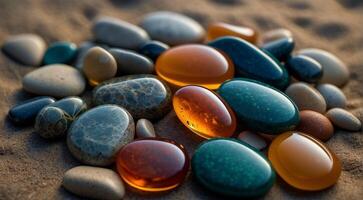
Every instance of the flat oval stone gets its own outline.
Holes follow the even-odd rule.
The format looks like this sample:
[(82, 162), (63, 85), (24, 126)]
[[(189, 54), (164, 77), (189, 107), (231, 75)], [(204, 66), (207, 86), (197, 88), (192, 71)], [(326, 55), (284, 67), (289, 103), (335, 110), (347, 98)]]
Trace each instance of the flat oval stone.
[(309, 57), (302, 55), (296, 55), (298, 56), (293, 56), (287, 60), (286, 65), (287, 68), (292, 75), (298, 80), (310, 83), (315, 83), (319, 81), (322, 78), (323, 74), (323, 70), (321, 64), (315, 60)]
[(86, 164), (92, 165), (105, 166), (112, 164), (114, 161), (117, 153), (120, 149), (122, 147), (133, 140), (135, 129), (134, 120), (127, 110), (118, 106), (112, 105), (103, 105), (91, 109), (84, 113), (74, 121), (69, 129), (67, 139), (67, 144), (70, 151), (77, 159)]
[(128, 144), (121, 149), (118, 154), (116, 164), (118, 172), (124, 181), (131, 187), (141, 191), (158, 192), (171, 190), (182, 184), (189, 170), (189, 157), (184, 147), (171, 140), (159, 138), (142, 139), (134, 141)]
[(68, 129), (72, 122), (71, 116), (70, 116), (62, 110), (58, 108), (50, 106), (46, 106), (48, 107), (43, 108), (38, 114), (35, 121), (35, 126), (34, 126), (37, 133), (42, 137), (46, 139), (53, 139), (62, 137), (66, 135)]
[(47, 65), (52, 64), (67, 64), (71, 62), (75, 57), (77, 53), (77, 47), (74, 43), (63, 41), (59, 42), (56, 42), (50, 45), (46, 51), (43, 58), (43, 63)]
[(152, 41), (148, 42), (142, 46), (140, 48), (138, 51), (139, 53), (144, 55), (145, 56), (146, 56), (155, 62), (160, 55), (165, 51), (169, 49), (169, 47), (168, 45), (158, 41)]
[(32, 34), (22, 34), (18, 35), (12, 36), (5, 40), (3, 45), (2, 48), (3, 52), (18, 62), (25, 65), (35, 66), (39, 66), (41, 64), (46, 47), (46, 43), (45, 42), (40, 36)]
[(48, 65), (35, 70), (27, 74), (23, 77), (22, 84), (25, 91), (39, 95), (44, 95), (56, 97), (76, 96), (81, 94), (84, 91), (86, 84), (85, 80), (81, 72), (74, 68), (70, 66), (62, 64), (54, 64), (52, 65)]
[(112, 46), (121, 48), (132, 49), (136, 50), (142, 45), (148, 41), (149, 41), (149, 37), (147, 33), (141, 28), (137, 26), (116, 18), (110, 17), (101, 17), (96, 20), (93, 24), (92, 29), (93, 34), (96, 40), (102, 43)]
[(268, 192), (274, 183), (275, 179), (275, 173), (264, 155), (254, 148), (245, 143), (235, 139), (212, 139), (204, 142), (198, 147), (193, 156), (192, 161), (192, 171), (194, 176), (199, 183), (206, 188), (214, 192), (224, 195), (236, 197), (252, 198), (255, 197), (262, 196)]
[(242, 131), (239, 135), (238, 133), (237, 139), (248, 144), (249, 145), (259, 150), (261, 150), (267, 147), (267, 143), (264, 138), (257, 133), (256, 133), (249, 131)]
[(328, 109), (333, 108), (345, 108), (347, 104), (347, 99), (343, 92), (337, 87), (335, 85), (329, 84), (320, 84), (316, 86), (316, 88), (324, 98), (326, 102), (327, 106)]
[(334, 153), (329, 150), (326, 146), (317, 140), (310, 136), (299, 132), (286, 132), (274, 139), (270, 145), (268, 153), (268, 157), (279, 176), (290, 185), (301, 190), (314, 191), (322, 190), (331, 186), (337, 182), (341, 172), (341, 166), (340, 162)]
[(213, 23), (208, 26), (207, 35), (207, 41), (209, 41), (225, 36), (234, 36), (245, 40), (251, 43), (255, 44), (257, 43), (258, 35), (256, 31), (249, 27), (237, 26), (230, 24), (219, 22), (217, 23)]
[(334, 128), (332, 124), (327, 117), (317, 112), (309, 110), (304, 110), (300, 112), (300, 122), (296, 129), (298, 131), (305, 133), (314, 137), (322, 141), (326, 141), (330, 139), (334, 132)]
[(93, 102), (95, 105), (110, 104), (114, 104), (119, 105), (128, 110), (135, 119), (145, 118), (151, 120), (159, 119), (171, 110), (171, 92), (168, 86), (153, 75), (130, 75), (109, 80), (93, 90)]
[(351, 113), (343, 109), (339, 108), (332, 108), (334, 109), (330, 109), (326, 114), (326, 115), (333, 124), (339, 128), (341, 128), (350, 131), (357, 131), (361, 130), (362, 124), (361, 126), (361, 121)]
[(264, 44), (262, 47), (263, 50), (266, 51), (272, 55), (276, 58), (281, 61), (284, 61), (289, 57), (293, 50), (295, 46), (295, 42), (294, 42), (293, 38), (289, 37), (290, 38), (284, 38), (272, 41)]
[(214, 90), (218, 88), (220, 84), (226, 80), (233, 78), (234, 74), (234, 67), (231, 61), (216, 50), (210, 47), (203, 45), (197, 45), (193, 44), (191, 45), (184, 45), (172, 48), (163, 53), (158, 59), (156, 63), (156, 71), (157, 75), (167, 82), (172, 88), (179, 88), (188, 85), (199, 85)]
[(20, 103), (14, 106), (9, 110), (8, 115), (8, 116), (11, 120), (13, 122), (17, 124), (25, 125), (33, 123), (39, 111), (48, 105), (52, 104), (56, 100), (50, 97), (36, 97)]
[(157, 40), (172, 46), (184, 44), (189, 43), (193, 43), (202, 42), (205, 32), (200, 24), (194, 20), (184, 15), (172, 12), (166, 11), (160, 11), (151, 13), (145, 16), (143, 20), (141, 21), (140, 26), (145, 29), (152, 39)]
[(145, 119), (139, 119), (136, 124), (136, 137), (139, 138), (149, 138), (156, 137), (156, 135), (153, 124), (149, 120)]
[(104, 81), (110, 79), (116, 75), (117, 71), (117, 65), (116, 61), (112, 55), (104, 49), (100, 47), (94, 47), (90, 49), (89, 49), (84, 58), (83, 69), (82, 67), (83, 72), (88, 79), (89, 82), (91, 86), (95, 86)]
[(247, 79), (239, 78), (237, 79), (233, 79), (222, 84), (218, 91), (219, 95), (229, 104), (236, 114), (240, 122), (250, 130), (270, 134), (278, 134), (287, 130), (293, 130), (299, 121), (299, 113), (296, 106), (286, 95), (279, 91), (260, 82)]
[(234, 64), (237, 76), (240, 76), (257, 80), (271, 85), (280, 89), (286, 88), (289, 82), (289, 77), (287, 71), (282, 67), (278, 63), (278, 61), (276, 61), (268, 55), (251, 44), (239, 38), (233, 37), (222, 37), (209, 43), (208, 45), (226, 53), (230, 57)]
[(174, 110), (177, 116), (182, 123), (188, 128), (196, 134), (204, 138), (224, 137), (228, 137), (232, 136), (236, 128), (236, 120), (235, 116), (233, 112), (226, 102), (222, 99), (215, 93), (205, 88), (197, 86), (185, 86), (178, 90), (174, 95), (173, 100), (173, 104)]
[(72, 119), (74, 119), (87, 110), (87, 105), (81, 98), (77, 97), (69, 97), (56, 101), (56, 102), (51, 104), (50, 106), (59, 108), (69, 115)]
[(153, 62), (149, 59), (135, 52), (126, 50), (118, 49), (113, 48), (109, 50), (109, 53), (115, 58), (117, 65), (117, 74), (127, 75), (130, 74), (150, 74), (154, 72), (154, 66)]
[(63, 178), (62, 186), (67, 190), (79, 196), (88, 198), (104, 200), (119, 200), (123, 198), (125, 194), (125, 188), (123, 183), (117, 173), (109, 169), (97, 167), (85, 166), (77, 166), (66, 171)]
[(292, 101), (296, 104), (300, 111), (301, 110), (310, 110), (318, 112), (323, 114), (326, 110), (326, 103), (323, 96), (314, 88), (305, 83), (301, 82), (297, 82), (292, 84), (286, 89), (285, 94), (290, 97)]
[(277, 40), (284, 38), (292, 38), (293, 35), (292, 35), (291, 31), (288, 30), (283, 28), (278, 28), (280, 29), (274, 29), (266, 32), (262, 34), (262, 40), (264, 44), (265, 44), (272, 41)]
[(319, 49), (309, 48), (311, 49), (304, 49), (299, 51), (298, 54), (304, 55), (312, 58), (321, 64), (324, 72), (322, 78), (319, 82), (322, 83), (329, 83), (337, 86), (340, 87), (347, 83), (349, 79), (349, 71), (346, 65), (338, 58), (334, 55), (326, 51)]

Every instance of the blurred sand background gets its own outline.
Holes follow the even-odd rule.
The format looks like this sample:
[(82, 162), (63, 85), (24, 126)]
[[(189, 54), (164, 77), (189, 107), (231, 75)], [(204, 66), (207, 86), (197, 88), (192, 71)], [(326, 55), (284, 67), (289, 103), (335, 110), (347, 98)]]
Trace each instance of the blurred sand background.
[[(284, 26), (293, 32), (297, 45), (296, 49), (314, 47), (325, 49), (337, 55), (349, 66), (351, 73), (351, 81), (343, 89), (349, 100), (348, 109), (363, 121), (363, 0), (301, 0), (297, 1), (279, 0), (157, 0), (31, 0), (0, 0), (0, 44), (9, 35), (21, 33), (36, 33), (43, 37), (48, 43), (59, 40), (68, 40), (79, 44), (83, 41), (91, 38), (90, 27), (92, 20), (99, 15), (106, 15), (113, 16), (137, 24), (145, 13), (160, 10), (168, 10), (180, 12), (197, 20), (205, 27), (211, 22), (221, 21), (239, 25), (251, 26), (261, 32)], [(11, 199), (79, 199), (61, 188), (62, 176), (67, 169), (81, 164), (70, 155), (64, 141), (49, 142), (40, 138), (34, 131), (32, 127), (17, 127), (11, 124), (6, 117), (8, 111), (11, 106), (33, 96), (22, 91), (21, 80), (22, 76), (35, 68), (18, 65), (1, 54), (0, 59), (0, 200)], [(343, 164), (343, 171), (339, 182), (331, 188), (319, 192), (309, 193), (301, 192), (291, 188), (279, 179), (264, 199), (363, 199), (363, 137), (362, 132), (354, 133), (336, 130), (334, 136), (327, 144), (338, 156)], [(221, 199), (223, 198), (205, 190), (193, 182), (190, 175), (185, 184), (176, 190), (166, 194), (149, 196), (127, 192), (125, 199)], [(186, 146), (191, 155), (199, 141), (177, 120), (176, 115), (172, 112), (155, 125), (159, 135), (175, 139)], [(90, 96), (86, 93), (84, 97)]]

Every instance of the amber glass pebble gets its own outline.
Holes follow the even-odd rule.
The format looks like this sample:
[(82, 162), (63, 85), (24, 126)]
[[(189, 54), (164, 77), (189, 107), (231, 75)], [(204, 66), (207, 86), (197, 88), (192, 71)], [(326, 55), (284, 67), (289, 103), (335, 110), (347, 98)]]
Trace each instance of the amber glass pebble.
[(176, 113), (181, 122), (187, 127), (195, 133), (205, 138), (224, 137), (230, 137), (234, 132), (236, 128), (236, 121), (235, 116), (233, 112), (229, 106), (215, 93), (205, 88), (198, 86), (186, 86), (181, 88), (174, 94), (173, 101), (173, 106)]
[(225, 23), (214, 23), (210, 25), (209, 26), (207, 32), (207, 41), (210, 41), (215, 39), (219, 37), (228, 36), (234, 36), (246, 40), (251, 43), (255, 44), (257, 43), (258, 35), (256, 31), (248, 27), (237, 26)]
[(306, 134), (298, 132), (285, 132), (274, 139), (269, 148), (268, 156), (274, 168), (281, 177), (283, 179), (289, 184), (294, 187), (303, 190), (312, 191), (316, 191), (324, 189), (336, 183), (341, 173), (341, 166), (340, 162), (334, 153), (333, 153), (320, 142), (312, 137)]
[(189, 158), (186, 151), (183, 146), (176, 143), (174, 141), (160, 138), (150, 138), (144, 139), (136, 140), (124, 146), (119, 152), (116, 163), (118, 172), (124, 181), (133, 188), (143, 191), (160, 192), (170, 190), (180, 185), (184, 180), (187, 174), (189, 167)]
[(202, 45), (192, 44), (190, 45), (183, 45), (172, 48), (166, 51), (157, 59), (156, 66), (156, 73), (173, 88), (179, 88), (188, 85), (200, 85), (213, 90), (217, 89), (221, 83), (226, 80), (231, 79), (234, 75), (234, 67), (232, 62), (215, 49)]

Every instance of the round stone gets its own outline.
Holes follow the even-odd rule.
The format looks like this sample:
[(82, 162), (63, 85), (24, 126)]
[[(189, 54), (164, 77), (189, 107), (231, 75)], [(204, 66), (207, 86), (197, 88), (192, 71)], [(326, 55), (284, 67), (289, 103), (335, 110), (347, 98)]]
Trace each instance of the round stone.
[(327, 106), (328, 109), (333, 108), (345, 108), (347, 104), (347, 99), (343, 92), (337, 87), (335, 85), (329, 84), (320, 84), (316, 86), (316, 88), (321, 94), (324, 98), (326, 102)]
[(185, 86), (178, 90), (174, 95), (173, 100), (173, 104), (174, 110), (176, 114), (179, 119), (185, 126), (198, 135), (204, 138), (224, 137), (228, 137), (232, 136), (236, 128), (236, 119), (234, 114), (230, 107), (215, 93), (205, 88), (197, 86)]
[(293, 36), (291, 32), (291, 31), (288, 30), (283, 28), (278, 28), (280, 29), (275, 29), (268, 31), (263, 34), (262, 35), (262, 40), (264, 44), (268, 43), (269, 42), (285, 38), (291, 38)]
[(224, 195), (236, 197), (250, 198), (262, 196), (268, 192), (272, 186), (275, 180), (275, 173), (271, 167), (265, 156), (256, 149), (250, 146), (245, 143), (235, 139), (212, 139), (204, 142), (198, 147), (193, 156), (192, 161), (192, 171), (195, 178), (202, 186), (214, 192)]
[(179, 88), (188, 85), (200, 85), (213, 90), (217, 89), (223, 81), (233, 78), (234, 74), (234, 67), (232, 63), (218, 51), (210, 47), (202, 45), (194, 45), (184, 45), (172, 48), (163, 53), (158, 59), (156, 65), (156, 73), (173, 88)]
[(293, 38), (289, 37), (290, 38), (284, 38), (272, 41), (267, 43), (262, 46), (262, 49), (270, 54), (280, 61), (284, 61), (288, 58), (289, 58), (295, 46), (295, 42), (294, 42)]
[(332, 124), (327, 117), (317, 112), (309, 110), (305, 110), (300, 112), (300, 120), (299, 124), (296, 129), (298, 131), (305, 133), (314, 137), (322, 141), (326, 141), (330, 139), (334, 132), (334, 128)]
[(325, 113), (326, 109), (326, 103), (323, 96), (314, 88), (305, 83), (301, 82), (297, 82), (292, 84), (287, 88), (285, 92), (297, 106), (300, 110), (310, 110), (315, 111), (321, 113)]
[(237, 139), (248, 144), (249, 145), (259, 150), (261, 150), (267, 147), (267, 143), (264, 138), (257, 133), (256, 133), (249, 131), (242, 131), (239, 135), (238, 133)]
[(67, 190), (79, 196), (88, 198), (104, 200), (119, 200), (123, 198), (125, 194), (125, 190), (124, 185), (117, 173), (109, 169), (97, 167), (85, 166), (77, 166), (66, 171), (63, 178), (62, 186)]
[(310, 83), (314, 83), (318, 82), (321, 78), (323, 74), (323, 70), (321, 64), (319, 63), (315, 60), (309, 57), (302, 55), (296, 55), (298, 56), (293, 56), (286, 61), (286, 66), (290, 73), (298, 80)]
[(50, 106), (46, 106), (48, 107), (43, 108), (38, 114), (35, 121), (35, 129), (38, 134), (42, 137), (47, 139), (51, 139), (58, 138), (65, 136), (70, 125), (72, 121), (71, 117), (66, 113), (62, 110), (58, 108)]
[(70, 66), (62, 64), (54, 64), (52, 65), (48, 65), (35, 70), (25, 75), (22, 80), (23, 88), (25, 91), (39, 95), (43, 95), (57, 97), (62, 98), (60, 97), (75, 96), (80, 95), (84, 91), (86, 84), (85, 80), (81, 72), (74, 68)]
[(153, 124), (149, 120), (145, 119), (139, 119), (136, 124), (136, 137), (139, 138), (151, 138), (156, 137), (156, 135)]
[(140, 139), (130, 143), (123, 147), (119, 152), (116, 163), (118, 172), (124, 181), (133, 188), (143, 191), (156, 192), (167, 191), (173, 189), (182, 184), (189, 170), (189, 157), (184, 147), (171, 140), (159, 138)]
[(52, 64), (67, 64), (71, 62), (75, 57), (77, 53), (77, 47), (74, 43), (63, 41), (61, 42), (56, 42), (50, 45), (46, 51), (43, 58), (43, 63), (47, 65)]
[(229, 104), (236, 114), (242, 126), (246, 126), (249, 130), (269, 134), (278, 134), (285, 131), (294, 129), (299, 121), (299, 113), (295, 104), (283, 93), (267, 85), (260, 82), (248, 79), (239, 78), (237, 79), (233, 79), (222, 84), (218, 91), (221, 97)]
[(81, 98), (77, 97), (69, 97), (62, 99), (51, 104), (50, 106), (59, 108), (69, 115), (72, 119), (74, 119), (87, 110), (87, 105)]
[(290, 185), (301, 190), (314, 191), (322, 190), (331, 186), (337, 182), (341, 172), (341, 166), (340, 162), (334, 153), (333, 153), (323, 144), (309, 135), (297, 132), (286, 132), (274, 139), (270, 145), (268, 153), (268, 157), (279, 176)]
[(94, 47), (90, 49), (89, 49), (84, 58), (83, 67), (83, 71), (89, 82), (91, 86), (95, 86), (99, 84), (99, 83), (109, 79), (115, 76), (117, 72), (117, 65), (116, 61), (112, 55), (102, 48), (98, 47)]
[(141, 47), (140, 48), (138, 51), (139, 53), (144, 55), (145, 56), (146, 56), (155, 62), (160, 55), (165, 51), (169, 49), (169, 47), (168, 45), (158, 41), (152, 41), (148, 42)]
[(194, 43), (201, 42), (204, 38), (205, 31), (199, 23), (192, 19), (184, 15), (172, 12), (164, 11), (150, 13), (143, 18), (142, 22), (141, 20), (140, 26), (145, 29), (152, 39), (157, 40), (172, 46), (184, 44), (189, 43)]
[(258, 33), (254, 30), (252, 28), (240, 26), (231, 25), (226, 23), (219, 22), (217, 23), (213, 23), (208, 26), (207, 35), (207, 41), (209, 41), (225, 36), (234, 36), (245, 40), (256, 45), (258, 37)]
[(68, 132), (67, 143), (69, 149), (73, 156), (85, 164), (103, 166), (111, 165), (114, 161), (117, 153), (121, 147), (132, 141), (134, 137), (135, 127), (132, 116), (123, 108), (113, 105), (105, 105), (96, 107), (84, 113), (73, 122)]
[(334, 109), (330, 109), (326, 114), (326, 115), (329, 119), (336, 127), (350, 131), (357, 131), (361, 130), (362, 124), (361, 126), (361, 121), (351, 113), (343, 109), (339, 108), (332, 108)]

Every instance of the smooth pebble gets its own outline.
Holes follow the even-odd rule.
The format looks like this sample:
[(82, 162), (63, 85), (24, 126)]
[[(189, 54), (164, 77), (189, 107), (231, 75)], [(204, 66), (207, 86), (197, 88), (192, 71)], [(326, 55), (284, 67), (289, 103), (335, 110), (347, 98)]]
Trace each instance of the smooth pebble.
[(296, 128), (296, 130), (312, 136), (322, 141), (326, 141), (330, 139), (332, 137), (334, 130), (334, 128), (332, 124), (328, 118), (322, 114), (314, 111), (308, 110), (304, 110), (300, 112), (300, 120), (299, 124)]
[(347, 99), (343, 92), (337, 87), (335, 85), (329, 84), (320, 84), (316, 86), (316, 88), (321, 94), (324, 98), (327, 104), (327, 107), (328, 109), (333, 108), (346, 108), (347, 103)]
[(280, 61), (284, 61), (288, 58), (289, 58), (295, 46), (295, 42), (294, 42), (293, 38), (289, 37), (290, 38), (284, 38), (272, 41), (267, 43), (262, 46), (262, 49), (270, 54)]
[(237, 139), (246, 143), (259, 150), (265, 149), (267, 147), (267, 143), (263, 137), (262, 137), (257, 133), (249, 131), (244, 131), (240, 133), (239, 133), (237, 137)]
[(154, 128), (153, 123), (146, 119), (139, 119), (136, 124), (136, 137), (139, 138), (149, 138), (156, 137), (155, 129)]
[(350, 131), (357, 131), (361, 130), (361, 121), (351, 113), (346, 110), (339, 108), (334, 108), (327, 111), (326, 115), (329, 119), (336, 127)]
[(166, 44), (159, 41), (152, 41), (148, 42), (141, 47), (140, 48), (138, 51), (139, 53), (144, 55), (145, 56), (146, 56), (155, 62), (160, 55), (165, 51), (169, 49), (169, 46)]
[(54, 64), (69, 64), (75, 57), (77, 53), (77, 48), (76, 44), (70, 42), (62, 41), (60, 42), (56, 42), (51, 44), (46, 51), (44, 55), (43, 62), (45, 65)]
[(251, 43), (256, 44), (257, 43), (258, 35), (257, 31), (256, 31), (251, 28), (242, 26), (238, 26), (221, 22), (217, 22), (219, 23), (213, 23), (208, 26), (207, 35), (207, 39), (205, 40), (209, 41), (213, 40), (219, 37), (228, 36), (233, 36), (238, 37), (247, 41)]
[(292, 76), (298, 80), (310, 83), (315, 83), (319, 81), (322, 78), (323, 74), (323, 70), (321, 64), (315, 60), (309, 57), (302, 55), (296, 55), (298, 56), (293, 56), (288, 59), (285, 65)]
[(66, 113), (73, 119), (74, 119), (87, 110), (87, 105), (81, 98), (77, 97), (68, 97), (57, 101), (56, 102), (51, 104), (50, 106), (59, 108), (61, 109)]
[(72, 122), (72, 118), (69, 115), (59, 108), (54, 107), (50, 106), (46, 106), (48, 107), (43, 108), (38, 114), (35, 121), (35, 126), (34, 126), (37, 133), (42, 137), (46, 139), (52, 139), (59, 138), (65, 136), (69, 127)]

